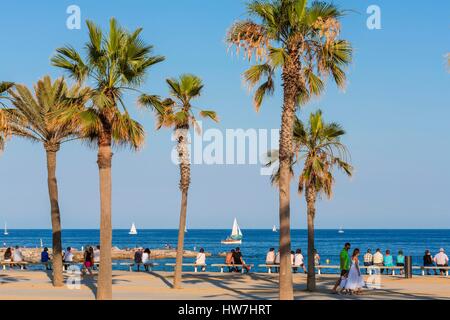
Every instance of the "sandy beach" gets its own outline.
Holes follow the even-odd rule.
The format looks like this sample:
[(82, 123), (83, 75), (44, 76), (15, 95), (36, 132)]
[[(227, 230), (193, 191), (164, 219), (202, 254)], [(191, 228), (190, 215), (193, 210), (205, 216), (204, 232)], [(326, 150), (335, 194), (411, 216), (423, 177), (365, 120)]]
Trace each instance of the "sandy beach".
[[(277, 299), (277, 275), (255, 273), (247, 275), (209, 272), (203, 273), (185, 273), (183, 280), (183, 289), (173, 290), (171, 284), (173, 277), (173, 272), (135, 272), (113, 271), (113, 299), (120, 299), (147, 300), (166, 299), (176, 300), (183, 299), (201, 300), (222, 299), (232, 300), (241, 299)], [(391, 299), (450, 299), (450, 278), (440, 277), (415, 277), (411, 279), (389, 276), (382, 276), (381, 283), (381, 288), (374, 290), (367, 290), (360, 296), (337, 295), (329, 293), (336, 279), (336, 275), (323, 275), (318, 277), (318, 291), (314, 293), (306, 292), (306, 277), (302, 274), (295, 274), (294, 278), (295, 290), (295, 299), (307, 299), (318, 300), (337, 299), (341, 300), (354, 299)], [(43, 271), (2, 271), (0, 275), (0, 300), (20, 299), (69, 300), (95, 300), (96, 284), (96, 275), (83, 277), (79, 289), (70, 289), (66, 286), (59, 288), (52, 288), (49, 274)]]

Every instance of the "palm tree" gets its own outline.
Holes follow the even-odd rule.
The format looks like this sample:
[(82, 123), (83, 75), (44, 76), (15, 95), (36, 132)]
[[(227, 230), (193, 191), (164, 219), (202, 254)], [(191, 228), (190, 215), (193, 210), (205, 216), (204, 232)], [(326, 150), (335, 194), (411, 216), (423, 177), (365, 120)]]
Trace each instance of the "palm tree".
[(344, 87), (346, 77), (343, 68), (350, 63), (352, 52), (351, 46), (347, 41), (338, 39), (340, 28), (339, 20), (344, 13), (335, 6), (324, 2), (314, 2), (307, 7), (307, 0), (253, 0), (247, 5), (250, 16), (259, 20), (257, 21), (249, 20), (239, 21), (232, 25), (227, 36), (227, 42), (238, 50), (243, 49), (245, 55), (250, 61), (254, 56), (256, 63), (244, 73), (244, 80), (252, 87), (259, 84), (254, 96), (254, 105), (258, 111), (265, 96), (273, 94), (275, 89), (274, 80), (277, 70), (281, 69), (281, 75), (283, 90), (283, 103), (281, 121), (279, 156), (280, 170), (279, 192), (280, 248), (279, 299), (293, 299), (293, 291), (290, 258), (291, 243), (290, 234), (290, 168), (292, 160), (292, 135), (295, 113), (298, 107), (308, 101), (311, 96), (318, 95), (324, 90), (324, 78), (330, 74), (339, 87)]
[[(293, 149), (296, 156), (292, 162), (290, 171), (292, 176), (294, 176), (294, 165), (300, 163), (304, 158), (303, 168), (299, 178), (298, 190), (301, 195), (305, 190), (305, 196), (307, 204), (308, 246), (308, 266), (307, 289), (314, 292), (316, 285), (315, 281), (314, 252), (315, 247), (314, 240), (314, 229), (315, 207), (317, 196), (323, 193), (329, 198), (331, 198), (334, 179), (331, 171), (336, 167), (343, 170), (347, 175), (351, 176), (353, 169), (351, 165), (345, 161), (348, 155), (347, 149), (339, 140), (345, 133), (341, 126), (335, 123), (328, 124), (323, 122), (322, 113), (320, 110), (312, 114), (311, 113), (307, 129), (296, 116), (293, 131)], [(275, 166), (271, 179), (272, 185), (279, 185), (280, 170), (278, 160), (278, 150), (273, 150), (267, 153), (267, 159), (265, 166), (270, 167)]]
[[(187, 208), (188, 191), (190, 183), (190, 157), (188, 147), (188, 134), (191, 124), (198, 130), (197, 122), (195, 116), (194, 109), (198, 109), (191, 104), (192, 100), (200, 96), (203, 88), (202, 80), (196, 76), (191, 74), (183, 74), (178, 79), (174, 78), (165, 80), (169, 87), (171, 97), (163, 100), (159, 97), (154, 95), (142, 95), (139, 99), (139, 104), (152, 108), (156, 113), (158, 120), (157, 128), (166, 127), (174, 127), (177, 143), (177, 148), (180, 170), (180, 181), (179, 186), (182, 194), (177, 246), (175, 271), (173, 288), (181, 288), (182, 284), (182, 264)], [(218, 120), (216, 112), (208, 110), (200, 110), (198, 114), (202, 117), (207, 117), (217, 122)]]
[[(86, 55), (84, 60), (79, 52), (70, 46), (57, 49), (57, 53), (52, 59), (52, 64), (67, 71), (71, 77), (80, 82), (91, 80), (93, 91), (93, 107), (80, 116), (87, 123), (84, 127), (91, 139), (97, 143), (98, 149), (98, 161), (100, 188), (101, 214), (100, 221), (100, 244), (102, 249), (100, 259), (102, 266), (99, 271), (98, 282), (97, 299), (112, 299), (112, 271), (111, 250), (112, 242), (111, 207), (111, 173), (112, 151), (111, 147), (113, 142), (122, 143), (130, 142), (133, 147), (139, 146), (142, 140), (143, 131), (139, 124), (130, 118), (122, 99), (125, 91), (130, 89), (134, 90), (141, 85), (149, 68), (165, 59), (161, 56), (152, 56), (152, 46), (144, 43), (140, 36), (142, 29), (140, 28), (130, 32), (120, 27), (113, 17), (109, 25), (109, 34), (104, 35), (101, 29), (92, 22), (87, 20), (89, 40), (86, 44)], [(119, 109), (119, 104), (124, 108), (123, 114)]]
[(42, 143), (46, 152), (48, 180), (48, 189), (50, 201), (53, 242), (53, 286), (63, 286), (63, 274), (60, 212), (58, 198), (58, 191), (56, 175), (56, 168), (57, 154), (61, 145), (78, 137), (78, 126), (73, 118), (60, 118), (61, 115), (71, 109), (82, 109), (88, 95), (89, 89), (78, 86), (68, 87), (65, 81), (61, 78), (52, 83), (50, 77), (46, 76), (34, 86), (34, 95), (25, 85), (15, 84), (15, 90), (9, 90), (13, 108), (4, 110), (11, 134), (23, 138), (36, 142)]
[(6, 107), (2, 100), (8, 99), (7, 95), (7, 91), (11, 88), (13, 87), (14, 83), (10, 82), (0, 82), (0, 152), (3, 150), (5, 142), (6, 139), (9, 134), (9, 132), (6, 119), (4, 115), (4, 111), (1, 109)]
[(322, 117), (322, 113), (320, 110), (310, 115), (308, 126), (305, 128), (302, 122), (297, 118), (295, 121), (293, 133), (294, 137), (295, 150), (300, 155), (300, 159), (304, 159), (302, 171), (299, 176), (298, 189), (299, 193), (304, 193), (307, 205), (308, 245), (308, 265), (307, 288), (310, 292), (316, 289), (314, 258), (314, 250), (315, 246), (314, 237), (314, 221), (316, 213), (315, 205), (317, 198), (322, 193), (331, 199), (334, 182), (333, 171), (335, 168), (343, 170), (346, 175), (351, 176), (353, 171), (352, 167), (347, 161), (348, 154), (347, 149), (340, 139), (346, 133), (338, 123), (325, 123)]

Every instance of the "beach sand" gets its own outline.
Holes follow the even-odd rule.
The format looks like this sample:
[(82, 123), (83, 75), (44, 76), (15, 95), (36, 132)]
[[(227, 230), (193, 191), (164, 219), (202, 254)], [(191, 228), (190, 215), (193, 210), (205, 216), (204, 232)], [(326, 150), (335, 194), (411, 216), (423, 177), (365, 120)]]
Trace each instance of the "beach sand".
[[(171, 290), (171, 283), (173, 279), (173, 272), (137, 272), (113, 271), (113, 299), (190, 299), (194, 300), (201, 299), (277, 299), (277, 275), (257, 273), (246, 275), (223, 273), (185, 273), (183, 280), (183, 289)], [(450, 278), (440, 277), (417, 276), (411, 279), (389, 276), (383, 276), (381, 280), (381, 288), (374, 290), (366, 290), (362, 296), (335, 295), (330, 293), (331, 288), (336, 280), (336, 275), (323, 275), (318, 277), (318, 292), (314, 293), (306, 292), (306, 277), (302, 274), (294, 274), (295, 299), (339, 299), (343, 300), (350, 299), (450, 299)], [(75, 299), (95, 299), (96, 283), (96, 275), (84, 277), (81, 281), (80, 289), (70, 289), (66, 286), (53, 289), (49, 275), (43, 271), (12, 271), (8, 270), (0, 272), (0, 300), (15, 299), (62, 299), (66, 300)]]

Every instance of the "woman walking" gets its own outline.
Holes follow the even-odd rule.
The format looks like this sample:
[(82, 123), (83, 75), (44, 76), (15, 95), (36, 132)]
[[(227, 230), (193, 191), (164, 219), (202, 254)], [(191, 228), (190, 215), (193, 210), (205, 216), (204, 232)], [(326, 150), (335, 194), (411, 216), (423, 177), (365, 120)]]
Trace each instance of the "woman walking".
[(357, 247), (353, 252), (351, 259), (351, 266), (347, 280), (346, 278), (344, 289), (350, 294), (354, 294), (358, 295), (361, 294), (361, 290), (363, 286), (364, 288), (365, 283), (361, 274), (359, 266), (359, 261), (358, 256), (359, 258), (360, 251)]

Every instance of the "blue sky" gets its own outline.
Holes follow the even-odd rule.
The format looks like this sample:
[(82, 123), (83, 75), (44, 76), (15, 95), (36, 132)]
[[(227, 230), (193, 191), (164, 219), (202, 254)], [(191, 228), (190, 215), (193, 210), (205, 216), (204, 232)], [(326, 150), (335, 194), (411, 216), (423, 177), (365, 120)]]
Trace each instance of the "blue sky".
[[(450, 75), (446, 72), (444, 54), (450, 51), (450, 3), (445, 0), (435, 0), (431, 6), (418, 1), (395, 0), (334, 1), (343, 8), (355, 10), (343, 20), (343, 37), (350, 40), (355, 48), (354, 62), (348, 71), (349, 82), (344, 93), (329, 83), (325, 94), (307, 105), (299, 114), (303, 117), (320, 106), (327, 120), (340, 122), (349, 133), (345, 140), (351, 152), (356, 174), (351, 180), (338, 175), (333, 201), (324, 200), (319, 202), (316, 223), (317, 228), (421, 228), (450, 228), (450, 172), (448, 168), (450, 161), (449, 119)], [(49, 60), (57, 47), (68, 43), (80, 49), (88, 37), (84, 22), (81, 30), (68, 30), (65, 25), (67, 17), (66, 8), (73, 3), (80, 6), (83, 21), (90, 18), (105, 27), (112, 16), (129, 29), (144, 27), (143, 38), (155, 46), (155, 53), (165, 55), (166, 61), (152, 69), (142, 90), (163, 95), (167, 93), (164, 79), (187, 72), (196, 74), (204, 80), (205, 90), (197, 105), (217, 110), (222, 121), (216, 127), (222, 130), (229, 128), (278, 128), (280, 121), (281, 90), (264, 104), (259, 114), (254, 112), (250, 95), (242, 83), (241, 74), (249, 64), (227, 53), (224, 39), (226, 30), (236, 19), (245, 18), (245, 2), (238, 0), (130, 1), (129, 2), (77, 1), (5, 2), (0, 13), (0, 27), (3, 32), (0, 54), (0, 79), (31, 85), (47, 73), (56, 78), (63, 73), (50, 66)], [(153, 115), (134, 108), (135, 95), (130, 94), (126, 101), (136, 119), (145, 125), (147, 132), (146, 148), (136, 154), (120, 149), (115, 153), (113, 167), (113, 226), (126, 229), (134, 220), (139, 228), (177, 228), (179, 212), (178, 169), (169, 159), (173, 144), (168, 130), (155, 132)], [(235, 215), (243, 228), (269, 228), (278, 221), (278, 191), (271, 187), (267, 177), (259, 175), (259, 166), (200, 166), (193, 166), (188, 211), (188, 227), (193, 228), (229, 228)], [(42, 146), (14, 139), (0, 157), (0, 220), (6, 220), (11, 228), (50, 228), (45, 166), (45, 156)], [(77, 143), (63, 146), (58, 158), (58, 172), (63, 228), (97, 228), (99, 221), (98, 176), (95, 151)], [(292, 226), (303, 229), (306, 224), (304, 200), (296, 194), (295, 182), (292, 187)], [(382, 30), (366, 29), (366, 8), (372, 4), (380, 5), (382, 15)]]

